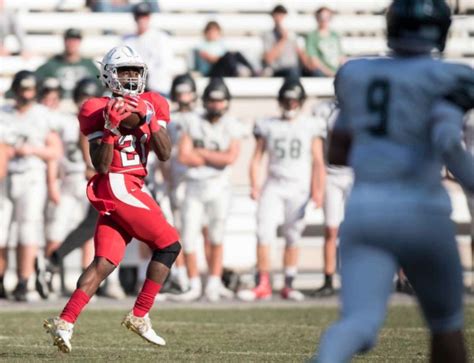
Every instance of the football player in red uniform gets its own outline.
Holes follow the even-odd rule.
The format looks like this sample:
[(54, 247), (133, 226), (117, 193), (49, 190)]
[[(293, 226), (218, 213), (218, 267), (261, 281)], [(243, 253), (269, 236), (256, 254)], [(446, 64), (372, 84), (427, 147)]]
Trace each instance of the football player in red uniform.
[(146, 243), (154, 251), (147, 272), (147, 277), (132, 309), (124, 319), (122, 324), (148, 341), (158, 345), (165, 345), (164, 339), (157, 335), (152, 328), (148, 314), (161, 287), (181, 249), (178, 233), (165, 219), (159, 206), (151, 196), (142, 190), (146, 173), (147, 155), (151, 147), (162, 162), (170, 157), (171, 144), (166, 128), (169, 118), (169, 108), (166, 100), (158, 94), (144, 91), (148, 69), (136, 51), (127, 46), (118, 46), (109, 51), (103, 59), (100, 77), (105, 86), (113, 92), (112, 97), (93, 98), (84, 103), (78, 116), (82, 133), (88, 137), (92, 162), (98, 174), (89, 181), (87, 195), (91, 203), (100, 212), (94, 236), (95, 259), (78, 280), (76, 289), (59, 317), (49, 319), (44, 322), (44, 327), (52, 335), (54, 343), (63, 352), (70, 352), (73, 326), (78, 316), (103, 281), (117, 266), (123, 258), (126, 246), (133, 237)]

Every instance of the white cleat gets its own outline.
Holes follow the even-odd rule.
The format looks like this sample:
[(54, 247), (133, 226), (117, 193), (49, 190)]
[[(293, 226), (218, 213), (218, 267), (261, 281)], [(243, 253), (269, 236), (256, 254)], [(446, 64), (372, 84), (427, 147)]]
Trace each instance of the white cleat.
[(206, 286), (205, 293), (206, 298), (211, 302), (216, 302), (220, 300), (221, 298), (232, 299), (234, 296), (234, 292), (228, 289), (221, 283), (220, 283), (216, 285), (210, 285)]
[(135, 333), (150, 343), (162, 346), (165, 346), (166, 344), (165, 340), (161, 337), (153, 330), (150, 319), (148, 313), (143, 317), (138, 317), (133, 315), (133, 311), (130, 311), (125, 317), (122, 323), (123, 326)]
[(64, 353), (68, 353), (72, 351), (71, 341), (73, 330), (74, 325), (58, 317), (54, 318), (50, 318), (44, 321), (43, 326), (46, 330), (53, 338), (53, 345), (57, 346), (59, 351)]
[(179, 294), (168, 294), (167, 297), (169, 300), (179, 302), (190, 302), (198, 300), (201, 297), (202, 293), (202, 289), (200, 288), (192, 288), (187, 291), (183, 293)]
[(281, 292), (281, 297), (284, 299), (299, 302), (304, 301), (305, 297), (304, 298), (304, 294), (297, 290), (290, 288), (287, 287), (283, 288)]
[(164, 293), (159, 293), (155, 298), (155, 302), (163, 302), (167, 300), (168, 300), (168, 295), (170, 294)]
[(109, 281), (106, 287), (104, 292), (104, 296), (117, 300), (122, 300), (126, 298), (126, 295), (123, 289), (119, 283)]

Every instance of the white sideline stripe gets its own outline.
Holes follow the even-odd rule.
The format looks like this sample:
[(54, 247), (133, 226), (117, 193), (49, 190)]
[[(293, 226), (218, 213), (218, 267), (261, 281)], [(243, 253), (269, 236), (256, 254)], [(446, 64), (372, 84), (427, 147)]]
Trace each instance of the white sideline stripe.
[(109, 173), (109, 177), (111, 189), (116, 198), (124, 203), (135, 207), (144, 209), (149, 210), (149, 208), (139, 200), (131, 194), (127, 190), (125, 182), (125, 178), (123, 174), (113, 173)]
[(90, 141), (96, 138), (101, 137), (103, 136), (103, 132), (101, 131), (97, 131), (87, 135), (88, 140)]

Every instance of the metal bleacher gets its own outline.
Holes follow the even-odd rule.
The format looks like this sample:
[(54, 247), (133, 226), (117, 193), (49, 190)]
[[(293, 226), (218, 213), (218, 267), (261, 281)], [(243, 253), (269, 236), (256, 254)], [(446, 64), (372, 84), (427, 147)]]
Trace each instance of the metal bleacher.
[[(261, 35), (272, 28), (272, 19), (267, 12), (279, 2), (289, 7), (288, 28), (298, 33), (303, 45), (303, 36), (315, 28), (314, 10), (328, 1), (314, 0), (260, 0), (244, 0), (236, 2), (209, 0), (159, 0), (161, 12), (152, 15), (152, 26), (165, 30), (171, 35), (171, 43), (176, 56), (173, 73), (183, 73), (192, 63), (192, 50), (201, 40), (202, 29), (208, 20), (216, 20), (221, 24), (228, 49), (241, 51), (258, 70), (263, 50)], [(77, 27), (84, 32), (82, 51), (84, 55), (99, 60), (107, 50), (121, 42), (122, 36), (133, 32), (136, 26), (130, 13), (91, 13), (85, 6), (85, 0), (4, 0), (5, 7), (18, 9), (18, 21), (27, 34), (25, 43), (30, 56), (26, 59), (19, 57), (2, 57), (0, 71), (0, 94), (8, 89), (11, 77), (16, 72), (22, 69), (35, 69), (52, 55), (61, 52), (63, 48), (62, 37), (64, 30), (70, 27)], [(384, 18), (382, 14), (390, 0), (372, 0), (350, 1), (342, 0), (329, 4), (338, 14), (334, 17), (332, 27), (342, 35), (342, 46), (348, 57), (368, 56), (385, 54), (387, 50), (384, 38)], [(446, 57), (474, 65), (474, 21), (472, 16), (457, 15), (454, 20), (446, 52)], [(236, 97), (273, 97), (276, 80), (267, 79), (248, 79), (229, 80)], [(327, 80), (309, 79), (305, 81), (310, 96), (330, 96), (332, 92)], [(474, 9), (474, 0), (456, 0), (458, 9)], [(14, 37), (8, 37), (4, 45), (13, 52), (18, 51), (18, 43)]]
[[(267, 12), (273, 8), (276, 4), (283, 4), (292, 12), (303, 12), (311, 13), (318, 7), (328, 5), (340, 13), (379, 13), (385, 9), (391, 0), (339, 0), (336, 2), (329, 2), (325, 0), (242, 0), (234, 2), (228, 1), (202, 0), (159, 0), (159, 5), (162, 12), (217, 12), (222, 13), (229, 12), (260, 13)], [(61, 11), (78, 11), (84, 9), (85, 5), (85, 0), (14, 0), (3, 0), (6, 7), (20, 8), (38, 11), (58, 10)], [(474, 0), (447, 0), (452, 7), (463, 13), (474, 9)]]

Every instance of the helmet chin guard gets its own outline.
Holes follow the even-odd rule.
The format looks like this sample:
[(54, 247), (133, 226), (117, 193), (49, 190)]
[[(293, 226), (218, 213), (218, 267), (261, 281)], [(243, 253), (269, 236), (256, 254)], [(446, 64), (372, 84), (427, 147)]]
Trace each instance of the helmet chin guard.
[[(148, 71), (146, 65), (139, 54), (132, 48), (128, 46), (119, 46), (111, 49), (104, 57), (101, 63), (100, 78), (105, 87), (109, 88), (114, 94), (118, 94), (123, 96), (128, 95), (137, 95), (143, 93), (145, 89)], [(133, 67), (139, 69), (139, 77), (133, 77), (119, 78), (118, 73), (119, 69), (125, 67)]]

